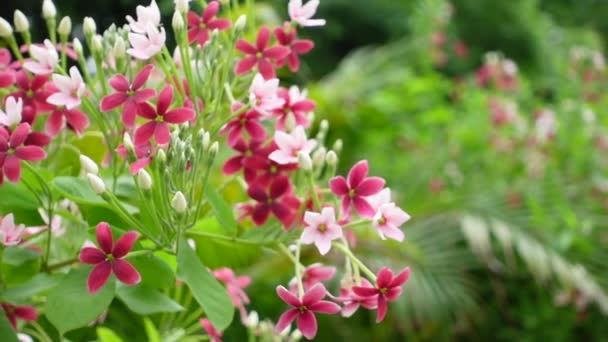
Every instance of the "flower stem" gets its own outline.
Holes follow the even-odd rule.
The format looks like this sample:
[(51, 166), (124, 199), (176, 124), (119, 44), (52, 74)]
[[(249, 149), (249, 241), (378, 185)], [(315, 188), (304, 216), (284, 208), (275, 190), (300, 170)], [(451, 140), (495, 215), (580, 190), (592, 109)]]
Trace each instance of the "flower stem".
[(345, 245), (341, 243), (334, 243), (333, 245), (340, 250), (356, 265), (364, 272), (369, 279), (374, 283), (376, 282), (376, 275), (351, 252), (349, 248)]

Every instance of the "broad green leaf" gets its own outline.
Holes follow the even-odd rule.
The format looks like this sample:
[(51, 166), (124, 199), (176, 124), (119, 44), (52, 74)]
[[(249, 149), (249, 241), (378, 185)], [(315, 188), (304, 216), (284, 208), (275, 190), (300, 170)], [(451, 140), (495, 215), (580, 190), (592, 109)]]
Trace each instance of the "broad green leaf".
[(15, 333), (6, 316), (4, 312), (0, 312), (0, 336), (2, 337), (2, 341), (5, 342), (19, 342)]
[(117, 295), (126, 305), (129, 309), (138, 314), (147, 315), (164, 312), (175, 312), (182, 311), (183, 307), (168, 297), (157, 290), (138, 285), (139, 286), (119, 286), (117, 289)]
[(160, 289), (172, 287), (175, 285), (175, 275), (173, 269), (164, 261), (158, 257), (153, 255), (144, 255), (128, 259), (138, 271), (142, 278), (141, 285), (151, 288), (156, 288)]
[(88, 276), (92, 268), (81, 268), (79, 269), (72, 269), (57, 285), (48, 295), (45, 311), (48, 319), (58, 330), (61, 335), (68, 331), (85, 326), (98, 317), (110, 304), (114, 297), (115, 289), (115, 281), (113, 275), (108, 281), (103, 288), (94, 294), (87, 293), (86, 284)]
[(88, 183), (85, 179), (74, 177), (58, 177), (53, 180), (53, 184), (62, 195), (71, 200), (79, 204), (98, 205), (107, 206), (106, 202), (98, 195), (93, 191)]
[(159, 334), (158, 330), (154, 324), (148, 317), (144, 317), (143, 321), (144, 323), (146, 333), (148, 340), (148, 342), (161, 342), (160, 334)]
[(55, 167), (55, 169), (58, 174), (75, 176), (78, 175), (80, 168), (80, 164), (79, 160), (80, 154), (79, 150), (75, 147), (69, 144), (65, 144), (60, 147), (53, 159)]
[(39, 253), (26, 248), (18, 247), (11, 247), (4, 250), (2, 263), (0, 271), (3, 274), (4, 282), (8, 285), (20, 284), (28, 280), (32, 277), (37, 274), (40, 268), (40, 255)]
[(18, 266), (28, 261), (37, 259), (42, 255), (38, 252), (27, 248), (19, 247), (10, 247), (5, 249), (3, 255), (2, 262), (9, 265)]
[(102, 133), (97, 131), (88, 131), (79, 139), (73, 141), (72, 144), (80, 150), (80, 154), (84, 154), (93, 160), (98, 164), (101, 164), (106, 154), (107, 149), (104, 140)]
[(0, 202), (0, 210), (9, 212), (13, 210), (10, 210), (16, 208), (25, 209), (32, 209), (34, 210), (38, 208), (39, 204), (33, 194), (26, 188), (21, 183), (17, 184), (6, 182), (0, 187), (0, 198), (2, 199)]
[(47, 290), (53, 288), (59, 281), (59, 276), (55, 275), (51, 275), (44, 273), (39, 273), (28, 281), (22, 284), (12, 287), (8, 289), (4, 292), (3, 296), (7, 301), (12, 302), (18, 302), (31, 296)]
[(185, 238), (181, 237), (178, 243), (179, 250), (177, 255), (178, 267), (178, 275), (189, 287), (194, 297), (204, 310), (208, 318), (217, 330), (224, 330), (229, 326), (233, 318), (234, 308), (230, 298), (225, 288), (212, 275), (201, 262), (195, 253), (188, 244)]
[(110, 329), (105, 327), (98, 327), (96, 330), (99, 341), (100, 342), (123, 342), (123, 339)]
[(206, 186), (204, 191), (206, 198), (209, 202), (213, 208), (215, 214), (219, 223), (224, 229), (228, 235), (235, 236), (237, 232), (237, 224), (235, 219), (231, 208), (226, 202), (222, 196), (211, 186)]

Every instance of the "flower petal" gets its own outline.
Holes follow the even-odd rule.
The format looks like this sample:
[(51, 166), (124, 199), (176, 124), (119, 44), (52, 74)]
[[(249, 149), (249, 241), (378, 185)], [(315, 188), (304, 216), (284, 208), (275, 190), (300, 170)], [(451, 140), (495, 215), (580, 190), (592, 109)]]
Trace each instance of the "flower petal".
[(318, 302), (313, 304), (309, 306), (309, 310), (320, 313), (327, 314), (334, 314), (340, 311), (341, 310), (340, 306), (335, 303), (327, 301), (320, 301)]
[(141, 281), (141, 277), (137, 270), (128, 262), (122, 259), (117, 259), (112, 262), (112, 269), (118, 280), (128, 285), (136, 285)]
[(109, 224), (105, 222), (102, 222), (97, 225), (96, 231), (96, 235), (98, 243), (101, 248), (106, 254), (111, 254), (113, 247), (113, 238), (111, 230)]
[(101, 100), (100, 107), (101, 112), (106, 112), (114, 109), (125, 103), (128, 97), (126, 93), (120, 92), (121, 93), (116, 93), (106, 96)]
[(297, 307), (301, 305), (301, 301), (297, 298), (297, 296), (292, 293), (284, 287), (279, 285), (276, 289), (277, 294), (284, 302), (293, 307)]
[(103, 287), (107, 281), (110, 276), (112, 269), (111, 263), (103, 261), (105, 262), (100, 263), (94, 267), (92, 271), (89, 275), (87, 282), (87, 288), (89, 293), (95, 293)]
[(329, 184), (331, 191), (336, 195), (340, 196), (344, 196), (348, 195), (349, 189), (345, 178), (341, 176), (338, 176), (331, 179), (330, 178)]
[(115, 258), (121, 258), (125, 256), (132, 248), (139, 236), (138, 232), (133, 231), (129, 231), (119, 238), (116, 243), (113, 249), (112, 254)]
[(348, 184), (350, 188), (357, 188), (363, 179), (367, 178), (369, 168), (367, 160), (362, 160), (354, 165), (350, 171), (347, 178), (348, 180)]
[(100, 263), (106, 260), (106, 254), (101, 250), (97, 248), (93, 247), (85, 247), (80, 251), (79, 258), (80, 261), (86, 264), (90, 264), (95, 265)]
[(279, 333), (286, 329), (285, 328), (291, 324), (298, 314), (298, 310), (296, 309), (290, 309), (282, 314), (279, 319), (275, 328), (275, 332)]
[(118, 74), (111, 78), (109, 81), (110, 86), (115, 90), (119, 92), (124, 93), (128, 91), (130, 86), (128, 81), (124, 75)]
[(307, 291), (304, 295), (302, 299), (302, 304), (308, 307), (320, 301), (325, 297), (327, 292), (326, 289), (323, 284), (319, 283), (317, 283)]
[(357, 195), (364, 196), (370, 196), (378, 193), (383, 189), (385, 184), (385, 180), (379, 177), (368, 177), (361, 181), (359, 185), (356, 187), (356, 191)]
[(317, 330), (317, 321), (315, 315), (310, 311), (305, 311), (298, 316), (297, 323), (298, 328), (302, 333), (302, 335), (308, 339), (312, 339), (316, 336)]

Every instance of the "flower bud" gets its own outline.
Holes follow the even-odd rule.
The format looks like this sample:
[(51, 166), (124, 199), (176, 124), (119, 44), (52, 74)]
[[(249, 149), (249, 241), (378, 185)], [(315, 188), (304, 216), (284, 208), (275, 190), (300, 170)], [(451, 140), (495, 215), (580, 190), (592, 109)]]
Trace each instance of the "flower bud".
[(288, 114), (285, 121), (285, 130), (288, 132), (292, 132), (295, 128), (297, 124), (295, 117), (293, 114)]
[(83, 54), (83, 48), (82, 44), (78, 38), (74, 38), (73, 41), (73, 48), (77, 55), (80, 56)]
[(56, 8), (52, 0), (45, 0), (43, 1), (42, 10), (42, 17), (46, 19), (53, 18), (56, 16), (57, 12)]
[(342, 151), (343, 145), (343, 141), (341, 139), (337, 139), (334, 144), (332, 149), (334, 150), (336, 154), (340, 153)]
[(97, 164), (91, 159), (88, 156), (84, 155), (80, 155), (80, 160), (81, 168), (86, 172), (84, 173), (98, 175), (99, 171)]
[(254, 310), (252, 310), (247, 317), (246, 322), (246, 326), (252, 328), (256, 328), (259, 323), (259, 317), (258, 313)]
[(165, 163), (167, 159), (166, 154), (164, 150), (160, 149), (161, 150), (158, 150), (156, 154), (156, 158), (155, 159), (159, 161), (161, 163)]
[(113, 49), (114, 57), (117, 58), (121, 58), (125, 57), (126, 47), (124, 39), (122, 37), (118, 36), (116, 39)]
[(83, 31), (86, 37), (92, 36), (96, 34), (96, 24), (93, 18), (89, 17), (85, 17), (83, 23)]
[(176, 212), (180, 214), (185, 212), (187, 209), (187, 202), (182, 192), (178, 191), (174, 196), (171, 202), (172, 207)]
[(176, 11), (180, 13), (185, 14), (189, 11), (189, 4), (190, 0), (175, 0), (175, 7)]
[(204, 151), (208, 149), (210, 144), (210, 136), (209, 132), (205, 132), (203, 135), (202, 140), (202, 147)]
[(67, 16), (64, 16), (59, 23), (57, 30), (60, 36), (67, 36), (71, 33), (72, 25), (71, 18)]
[(317, 167), (321, 167), (323, 164), (325, 160), (326, 156), (326, 152), (327, 152), (325, 147), (320, 147), (314, 152), (312, 156), (312, 160), (313, 166)]
[(141, 189), (146, 190), (147, 190), (151, 189), (152, 185), (152, 179), (150, 175), (145, 169), (141, 169), (138, 173), (137, 178), (138, 184)]
[(234, 29), (238, 31), (239, 31), (243, 30), (246, 24), (247, 20), (247, 16), (245, 14), (241, 14), (237, 19), (234, 25)]
[(177, 11), (175, 11), (172, 18), (172, 26), (174, 31), (177, 32), (178, 32), (184, 29), (184, 21), (183, 17), (181, 13)]
[(326, 132), (327, 131), (329, 127), (329, 122), (325, 119), (320, 122), (320, 126), (319, 130), (322, 131)]
[(123, 136), (123, 144), (126, 150), (130, 153), (135, 153), (135, 148), (132, 139), (129, 134), (128, 132), (125, 132)]
[(217, 141), (216, 141), (212, 143), (209, 149), (209, 161), (212, 162), (217, 154), (219, 150), (219, 145)]
[(89, 184), (93, 191), (97, 194), (101, 194), (105, 192), (106, 190), (105, 184), (101, 178), (91, 173), (87, 173), (87, 177)]
[(12, 36), (13, 34), (13, 29), (9, 22), (8, 22), (3, 18), (0, 17), (0, 37), (4, 38), (8, 38)]
[(298, 329), (296, 329), (291, 333), (289, 341), (292, 342), (297, 342), (301, 340), (303, 336), (300, 330)]
[(16, 31), (21, 33), (29, 31), (29, 26), (30, 28), (29, 22), (27, 18), (24, 14), (24, 13), (17, 9), (14, 13), (14, 23), (15, 29)]
[(338, 157), (337, 159), (337, 154), (332, 150), (328, 151), (325, 158), (327, 164), (332, 167), (334, 167), (337, 165)]
[(309, 171), (312, 170), (312, 161), (310, 157), (307, 153), (299, 152), (298, 155), (298, 162), (299, 168), (305, 171)]
[(102, 36), (98, 35), (95, 35), (92, 40), (91, 43), (91, 50), (98, 53), (103, 52), (103, 40)]

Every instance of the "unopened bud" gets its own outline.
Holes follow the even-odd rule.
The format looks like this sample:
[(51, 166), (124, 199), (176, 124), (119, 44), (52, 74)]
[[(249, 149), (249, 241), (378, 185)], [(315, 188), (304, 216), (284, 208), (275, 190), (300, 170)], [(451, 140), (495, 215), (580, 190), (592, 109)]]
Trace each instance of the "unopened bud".
[(91, 45), (92, 43), (91, 50), (94, 52), (103, 52), (103, 38), (99, 35), (95, 35), (92, 40)]
[(119, 36), (116, 39), (113, 49), (114, 57), (117, 58), (121, 58), (125, 56), (126, 48), (125, 42), (123, 38)]
[(176, 212), (180, 214), (185, 212), (187, 209), (187, 202), (182, 192), (178, 191), (174, 196), (171, 202), (172, 207)]
[(247, 317), (246, 321), (246, 325), (251, 328), (256, 328), (259, 323), (259, 317), (258, 313), (254, 310), (252, 310)]
[(70, 34), (72, 27), (71, 17), (66, 16), (64, 17), (63, 17), (59, 23), (57, 30), (60, 36), (66, 36), (66, 37)]
[(172, 18), (172, 26), (174, 31), (177, 32), (178, 32), (184, 29), (184, 21), (183, 17), (181, 13), (177, 11), (175, 11)]
[(337, 159), (337, 154), (332, 150), (328, 151), (325, 158), (327, 164), (332, 167), (334, 167), (337, 165), (338, 157)]
[(175, 0), (175, 7), (176, 11), (181, 12), (179, 13), (185, 14), (188, 12), (189, 8), (189, 4), (190, 0)]
[(329, 127), (329, 122), (325, 119), (320, 122), (319, 130), (322, 131), (327, 132), (327, 131)]
[(297, 342), (301, 340), (303, 336), (300, 330), (299, 329), (295, 329), (292, 333), (290, 337), (290, 342)]
[(341, 139), (337, 139), (334, 144), (332, 149), (337, 153), (340, 153), (342, 151), (343, 145), (343, 141)]
[(83, 52), (83, 48), (82, 44), (78, 38), (74, 38), (73, 41), (73, 48), (76, 53), (78, 56), (82, 56)]
[(14, 23), (15, 29), (16, 31), (21, 33), (29, 31), (29, 26), (30, 28), (29, 22), (27, 18), (24, 14), (24, 13), (17, 9), (14, 13)]
[(219, 150), (219, 143), (216, 141), (212, 143), (209, 149), (209, 160), (212, 161), (213, 161)]
[(146, 190), (147, 190), (151, 189), (152, 185), (152, 179), (150, 175), (145, 169), (141, 169), (138, 173), (137, 178), (138, 184), (141, 189)]
[(123, 144), (126, 150), (130, 153), (135, 153), (135, 149), (134, 144), (130, 135), (128, 132), (125, 132), (123, 136)]
[(167, 159), (166, 154), (164, 150), (160, 149), (156, 154), (156, 158), (155, 159), (159, 161), (161, 163), (165, 163)]
[(234, 25), (234, 29), (238, 31), (243, 30), (246, 24), (247, 20), (247, 16), (245, 14), (241, 14), (237, 19)]
[(305, 171), (309, 171), (312, 170), (312, 161), (310, 157), (307, 153), (302, 152), (298, 152), (298, 162), (299, 168)]
[(4, 38), (8, 38), (12, 36), (13, 34), (13, 29), (9, 22), (8, 22), (3, 18), (0, 17), (0, 37)]
[(57, 12), (56, 8), (54, 4), (51, 0), (45, 0), (43, 1), (42, 10), (42, 17), (46, 19), (53, 18), (56, 16)]
[(95, 193), (97, 194), (101, 194), (105, 192), (106, 190), (105, 184), (101, 178), (96, 175), (90, 173), (86, 175), (90, 186)]
[(286, 131), (290, 132), (294, 130), (297, 124), (295, 117), (293, 114), (288, 114), (285, 121), (285, 127)]
[(93, 18), (89, 17), (85, 17), (83, 21), (83, 31), (86, 37), (92, 36), (96, 34), (96, 24)]
[(80, 160), (81, 168), (86, 172), (84, 173), (98, 175), (99, 171), (97, 164), (91, 159), (88, 156), (84, 155), (80, 155)]
[(325, 160), (326, 156), (326, 148), (322, 147), (321, 147), (315, 151), (312, 156), (312, 160), (313, 166), (317, 167), (321, 167), (323, 164)]
[(210, 143), (210, 136), (209, 132), (205, 132), (203, 135), (202, 140), (202, 147), (205, 152), (209, 147)]

